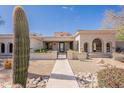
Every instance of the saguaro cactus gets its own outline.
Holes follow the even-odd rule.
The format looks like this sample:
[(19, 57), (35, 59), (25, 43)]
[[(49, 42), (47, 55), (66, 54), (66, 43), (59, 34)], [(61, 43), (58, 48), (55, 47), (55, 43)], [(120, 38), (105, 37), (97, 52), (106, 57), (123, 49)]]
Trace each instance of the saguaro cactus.
[(26, 87), (26, 83), (28, 74), (29, 58), (30, 49), (30, 45), (29, 32), (27, 19), (24, 11), (22, 8), (23, 7), (17, 6), (16, 6), (13, 13), (13, 17), (14, 33), (14, 46), (13, 61), (13, 85), (18, 84), (19, 84), (23, 87)]

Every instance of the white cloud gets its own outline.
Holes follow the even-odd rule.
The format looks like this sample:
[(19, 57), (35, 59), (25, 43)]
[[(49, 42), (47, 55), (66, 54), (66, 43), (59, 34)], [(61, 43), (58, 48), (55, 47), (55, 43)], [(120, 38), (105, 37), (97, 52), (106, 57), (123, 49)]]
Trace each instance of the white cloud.
[(68, 7), (64, 6), (61, 7), (64, 9), (68, 9)]
[(68, 10), (73, 11), (74, 8), (71, 6), (62, 6), (63, 9), (67, 9)]

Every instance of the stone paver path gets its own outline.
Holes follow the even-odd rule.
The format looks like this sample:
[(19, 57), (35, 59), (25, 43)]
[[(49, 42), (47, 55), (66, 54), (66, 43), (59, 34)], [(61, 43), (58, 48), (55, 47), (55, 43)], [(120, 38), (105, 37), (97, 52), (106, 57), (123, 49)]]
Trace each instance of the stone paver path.
[(67, 59), (62, 59), (64, 60), (60, 59), (62, 60), (56, 60), (56, 63), (51, 74), (51, 76), (48, 82), (47, 87), (48, 88), (78, 88), (79, 86), (75, 78), (71, 68)]

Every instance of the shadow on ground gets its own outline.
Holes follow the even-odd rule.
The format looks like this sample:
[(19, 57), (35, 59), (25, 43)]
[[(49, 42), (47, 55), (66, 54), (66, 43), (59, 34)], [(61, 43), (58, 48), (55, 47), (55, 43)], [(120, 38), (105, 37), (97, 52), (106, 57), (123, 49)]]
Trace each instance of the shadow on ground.
[(48, 75), (43, 75), (32, 73), (28, 73), (28, 77), (29, 79), (42, 77), (51, 77)]
[(56, 79), (69, 80), (75, 80), (75, 77), (70, 75), (60, 74), (52, 73), (50, 78)]

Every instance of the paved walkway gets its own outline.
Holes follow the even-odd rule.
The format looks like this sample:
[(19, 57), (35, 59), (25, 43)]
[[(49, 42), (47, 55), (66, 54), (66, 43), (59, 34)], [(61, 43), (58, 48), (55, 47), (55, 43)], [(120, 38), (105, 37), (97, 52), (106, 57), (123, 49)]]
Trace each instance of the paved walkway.
[(47, 87), (48, 88), (78, 88), (79, 87), (77, 82), (75, 78), (71, 68), (69, 64), (67, 59), (59, 59), (61, 60), (56, 60), (56, 63), (51, 74), (51, 76), (48, 82)]

